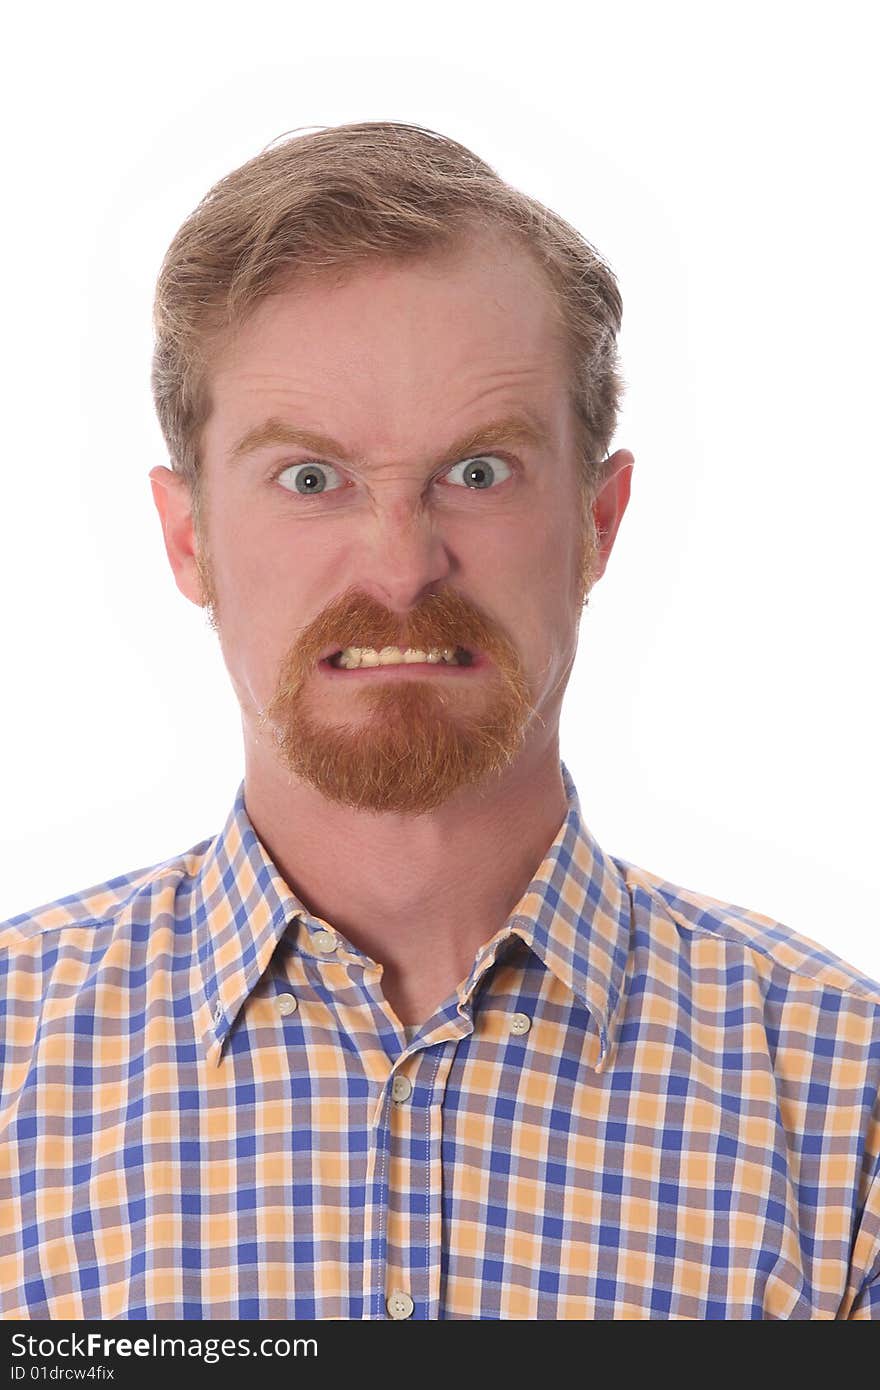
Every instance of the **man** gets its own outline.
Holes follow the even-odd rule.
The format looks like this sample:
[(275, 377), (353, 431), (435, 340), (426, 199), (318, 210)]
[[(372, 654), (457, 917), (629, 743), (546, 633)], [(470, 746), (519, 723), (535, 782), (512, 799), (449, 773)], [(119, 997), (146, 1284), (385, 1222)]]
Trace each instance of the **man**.
[(417, 126), (371, 122), (296, 137), (268, 150), (217, 186), (176, 234), (159, 277), (154, 392), (173, 467), (149, 475), (176, 584), (215, 628), (242, 712), (246, 774), (222, 832), (178, 857), (19, 916), (2, 931), (7, 981), (1, 1137), (4, 1160), (0, 1309), (7, 1318), (865, 1318), (880, 1315), (880, 1183), (877, 1178), (880, 989), (831, 955), (767, 918), (675, 886), (603, 851), (589, 832), (557, 743), (559, 715), (588, 592), (604, 571), (629, 498), (633, 454), (608, 451), (620, 392), (614, 345), (621, 305), (611, 271), (570, 226), (503, 182), (467, 149)]

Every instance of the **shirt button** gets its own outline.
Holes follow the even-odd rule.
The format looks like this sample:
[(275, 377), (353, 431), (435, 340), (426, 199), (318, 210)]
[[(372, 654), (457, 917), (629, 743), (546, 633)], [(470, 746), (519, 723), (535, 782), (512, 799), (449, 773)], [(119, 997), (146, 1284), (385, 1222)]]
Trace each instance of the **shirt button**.
[(525, 1013), (516, 1013), (511, 1017), (510, 1024), (510, 1032), (516, 1035), (521, 1035), (527, 1033), (531, 1026), (531, 1020)]
[(222, 1002), (218, 1000), (215, 1006), (213, 1017), (216, 1024), (218, 1022), (223, 1018), (223, 1007)]
[(412, 1314), (414, 1307), (413, 1300), (406, 1292), (394, 1290), (389, 1296), (386, 1302), (386, 1307), (391, 1318), (397, 1320), (408, 1318)]
[(296, 1011), (298, 1006), (296, 998), (292, 995), (288, 993), (283, 993), (278, 996), (277, 1001), (278, 1012), (283, 1016), (288, 1016), (292, 1014)]
[[(405, 1075), (398, 1073), (394, 1078), (392, 1085), (392, 1096), (395, 1102), (400, 1103), (407, 1100), (411, 1096), (413, 1088), (411, 1083)], [(412, 1305), (410, 1305), (410, 1312), (412, 1309)]]
[(336, 950), (338, 944), (336, 936), (332, 932), (325, 930), (320, 930), (313, 935), (312, 942), (316, 950), (323, 954), (329, 954)]

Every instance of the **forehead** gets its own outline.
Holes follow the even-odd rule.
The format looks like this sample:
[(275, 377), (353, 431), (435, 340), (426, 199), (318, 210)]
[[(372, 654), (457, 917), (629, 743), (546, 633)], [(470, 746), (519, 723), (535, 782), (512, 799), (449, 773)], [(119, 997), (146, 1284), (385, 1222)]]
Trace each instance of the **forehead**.
[(518, 410), (562, 414), (568, 390), (564, 336), (555, 297), (530, 254), (497, 236), (473, 240), (454, 252), (400, 264), (367, 265), (284, 288), (263, 302), (217, 356), (211, 376), (213, 412), (205, 432), (209, 454), (227, 450), (243, 433), (270, 415), (306, 429), (326, 430), (363, 451), (400, 452), (427, 431), (457, 434), (479, 422)]

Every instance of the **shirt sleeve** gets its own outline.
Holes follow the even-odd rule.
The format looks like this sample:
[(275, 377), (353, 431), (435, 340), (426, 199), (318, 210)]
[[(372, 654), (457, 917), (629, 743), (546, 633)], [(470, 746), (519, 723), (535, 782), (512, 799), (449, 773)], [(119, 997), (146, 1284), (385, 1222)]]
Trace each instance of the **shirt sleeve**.
[(839, 1317), (856, 1320), (880, 1319), (880, 1090), (878, 1090), (867, 1140), (864, 1169), (866, 1175), (867, 1195), (856, 1230), (850, 1266), (851, 1280), (846, 1298), (841, 1306)]

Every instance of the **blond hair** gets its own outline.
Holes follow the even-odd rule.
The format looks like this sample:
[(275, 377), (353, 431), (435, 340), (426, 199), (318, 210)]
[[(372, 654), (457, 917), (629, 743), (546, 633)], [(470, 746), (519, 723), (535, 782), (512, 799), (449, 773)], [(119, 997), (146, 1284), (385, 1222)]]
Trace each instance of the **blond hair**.
[(487, 163), (461, 144), (428, 128), (401, 122), (363, 122), (323, 128), (276, 142), (220, 180), (206, 195), (173, 237), (158, 274), (153, 317), (155, 340), (151, 380), (155, 407), (173, 468), (189, 484), (197, 527), (201, 500), (201, 435), (212, 409), (210, 374), (212, 355), (263, 300), (299, 279), (333, 270), (347, 272), (371, 262), (397, 262), (455, 250), (475, 232), (498, 229), (529, 252), (546, 277), (568, 352), (570, 399), (575, 413), (582, 496), (589, 501), (600, 483), (623, 389), (616, 346), (623, 307), (615, 276), (596, 250), (560, 216), (505, 182)]

